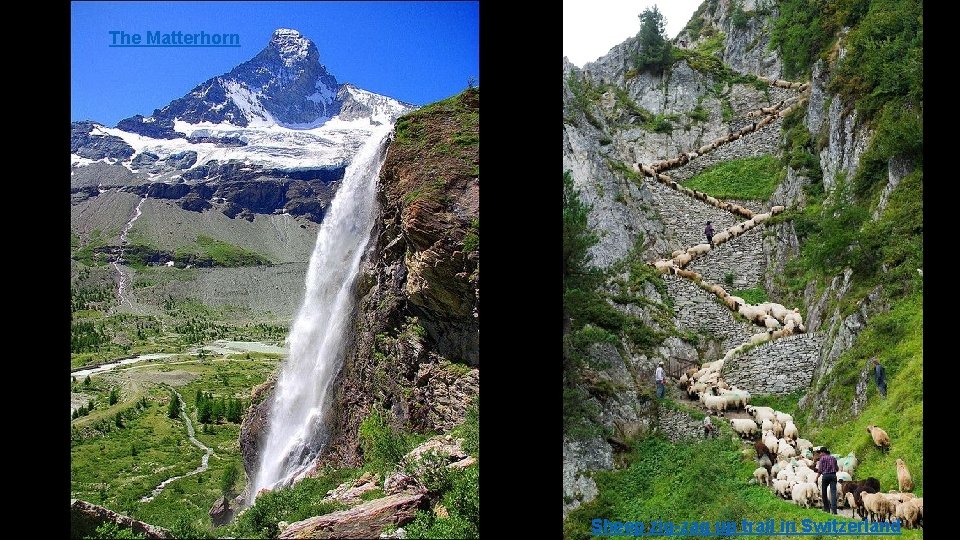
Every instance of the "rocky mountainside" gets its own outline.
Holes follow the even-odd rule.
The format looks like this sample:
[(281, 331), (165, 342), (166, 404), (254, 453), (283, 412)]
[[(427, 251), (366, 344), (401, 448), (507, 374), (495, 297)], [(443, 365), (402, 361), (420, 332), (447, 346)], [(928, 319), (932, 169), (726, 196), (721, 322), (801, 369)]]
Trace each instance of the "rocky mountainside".
[[(479, 388), (479, 89), (472, 89), (399, 118), (395, 135), (382, 168), (378, 191), (379, 213), (358, 282), (356, 316), (351, 343), (335, 389), (330, 442), (322, 460), (341, 466), (360, 464), (362, 459), (357, 433), (359, 424), (378, 403), (391, 413), (398, 429), (446, 432), (461, 421)], [(255, 458), (270, 402), (266, 398), (246, 416), (240, 438), (248, 471), (257, 463)]]
[[(295, 30), (277, 29), (263, 51), (229, 72), (201, 83), (189, 93), (148, 116), (134, 116), (109, 127), (93, 121), (74, 122), (71, 127), (71, 216), (75, 245), (74, 260), (92, 264), (88, 278), (74, 284), (76, 288), (98, 288), (112, 268), (104, 265), (133, 254), (136, 268), (123, 269), (134, 276), (128, 282), (145, 284), (134, 288), (128, 298), (128, 309), (157, 315), (168, 298), (189, 298), (250, 312), (253, 318), (283, 319), (291, 315), (299, 300), (288, 292), (300, 289), (318, 228), (352, 158), (376, 126), (392, 122), (415, 106), (338, 81), (321, 63), (317, 45)], [(145, 271), (159, 274), (138, 279), (139, 266), (160, 267), (167, 265), (210, 268), (199, 275), (171, 275), (176, 272)], [(224, 249), (244, 255), (228, 265), (248, 268), (217, 269), (217, 253)]]
[[(678, 183), (702, 181), (701, 172), (723, 171), (725, 183), (741, 180), (743, 163), (767, 158), (781, 170), (768, 193), (743, 199), (715, 196), (760, 213), (782, 204), (788, 211), (765, 226), (716, 248), (687, 268), (724, 287), (800, 309), (808, 334), (757, 348), (724, 366), (724, 377), (761, 394), (804, 396), (798, 404), (814, 430), (827, 430), (831, 422), (878, 411), (870, 406), (869, 357), (876, 356), (905, 377), (923, 368), (915, 331), (922, 303), (922, 75), (915, 60), (922, 48), (922, 9), (918, 2), (889, 0), (820, 5), (799, 1), (705, 0), (673, 43), (670, 61), (656, 70), (639, 66), (644, 50), (639, 35), (617, 46), (601, 58), (580, 68), (564, 60), (564, 169), (585, 211), (585, 229), (595, 236), (587, 265), (602, 275), (595, 292), (565, 291), (565, 355), (564, 513), (597, 496), (597, 486), (585, 471), (616, 468), (619, 454), (635, 436), (675, 428), (677, 409), (653, 403), (652, 380), (656, 361), (699, 364), (718, 359), (730, 345), (748, 339), (752, 332), (684, 279), (646, 274), (645, 263), (671, 256), (671, 252), (702, 242), (704, 221), (712, 220), (721, 230), (740, 220), (707, 204), (695, 202), (640, 172), (651, 163), (679, 156), (667, 174)], [(923, 405), (909, 389), (902, 406), (916, 415)], [(904, 76), (890, 81), (878, 67), (895, 62)], [(788, 108), (758, 130), (759, 118), (781, 106)], [(847, 431), (827, 431), (828, 442), (848, 441)], [(880, 32), (897, 37), (876, 48), (871, 40)], [(708, 145), (733, 134), (739, 139), (716, 148)], [(913, 434), (919, 428), (904, 421), (899, 429)], [(774, 83), (775, 78), (799, 81), (793, 85)], [(777, 366), (778, 378), (770, 379), (771, 366)]]

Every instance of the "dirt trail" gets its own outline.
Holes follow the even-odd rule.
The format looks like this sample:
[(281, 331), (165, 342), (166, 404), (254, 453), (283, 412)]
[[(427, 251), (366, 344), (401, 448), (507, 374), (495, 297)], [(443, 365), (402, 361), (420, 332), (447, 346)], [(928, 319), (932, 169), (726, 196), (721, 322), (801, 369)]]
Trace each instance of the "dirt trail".
[(167, 479), (162, 482), (152, 491), (150, 495), (141, 498), (139, 502), (149, 502), (161, 493), (165, 487), (176, 480), (204, 472), (208, 468), (209, 458), (213, 451), (195, 438), (195, 433), (192, 422), (189, 415), (186, 410), (185, 403), (181, 395), (175, 389), (174, 392), (181, 404), (180, 413), (186, 424), (188, 436), (190, 442), (205, 452), (200, 465), (197, 469), (184, 475), (176, 476)]

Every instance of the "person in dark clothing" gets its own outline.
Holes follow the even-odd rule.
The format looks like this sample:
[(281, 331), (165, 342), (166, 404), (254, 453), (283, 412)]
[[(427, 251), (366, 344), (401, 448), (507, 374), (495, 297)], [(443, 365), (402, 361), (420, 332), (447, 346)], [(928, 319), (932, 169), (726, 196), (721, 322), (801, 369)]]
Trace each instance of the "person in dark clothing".
[(879, 364), (877, 358), (873, 358), (874, 374), (875, 381), (878, 387), (880, 393), (883, 398), (885, 398), (887, 389), (885, 373), (885, 370), (882, 365)]
[(710, 221), (706, 222), (705, 234), (709, 244), (713, 247), (713, 243), (712, 239), (714, 235), (714, 229)]
[[(817, 481), (822, 474), (823, 478), (821, 489), (821, 496), (824, 511), (837, 515), (837, 477), (838, 465), (836, 460), (827, 448), (822, 448), (820, 457), (815, 466), (817, 473)], [(828, 486), (830, 490), (832, 497), (828, 500)]]

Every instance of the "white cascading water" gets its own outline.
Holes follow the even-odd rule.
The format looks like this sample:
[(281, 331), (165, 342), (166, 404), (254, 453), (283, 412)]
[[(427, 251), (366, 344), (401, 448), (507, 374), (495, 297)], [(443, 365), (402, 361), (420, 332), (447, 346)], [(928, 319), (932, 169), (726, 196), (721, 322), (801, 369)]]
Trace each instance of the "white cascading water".
[(249, 501), (253, 500), (261, 489), (281, 487), (288, 484), (308, 467), (326, 442), (327, 432), (324, 422), (330, 399), (329, 390), (342, 362), (354, 301), (354, 284), (375, 218), (377, 178), (384, 156), (392, 124), (373, 133), (346, 169), (344, 178), (321, 225), (307, 274), (305, 298), (288, 335), (289, 355), (283, 366), (274, 392), (266, 438), (260, 448), (260, 463)]

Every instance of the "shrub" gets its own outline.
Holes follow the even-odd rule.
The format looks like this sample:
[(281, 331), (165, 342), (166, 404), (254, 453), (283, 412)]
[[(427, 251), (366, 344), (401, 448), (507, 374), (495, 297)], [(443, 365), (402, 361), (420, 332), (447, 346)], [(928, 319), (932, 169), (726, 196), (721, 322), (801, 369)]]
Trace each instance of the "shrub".
[(404, 469), (407, 474), (417, 477), (426, 488), (432, 493), (441, 493), (447, 490), (450, 486), (450, 471), (446, 466), (449, 462), (448, 456), (435, 450), (430, 450), (419, 455), (416, 459), (405, 464)]
[(408, 450), (408, 444), (404, 437), (389, 424), (386, 418), (386, 412), (382, 411), (380, 407), (375, 405), (371, 410), (369, 415), (361, 423), (359, 429), (359, 436), (363, 453), (364, 463), (372, 469), (385, 475), (395, 470)]
[(83, 537), (86, 539), (140, 539), (147, 538), (145, 535), (138, 533), (127, 527), (120, 527), (116, 522), (104, 522), (95, 529), (94, 533)]

